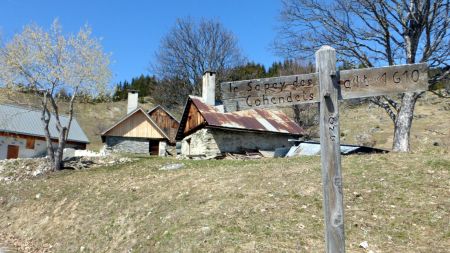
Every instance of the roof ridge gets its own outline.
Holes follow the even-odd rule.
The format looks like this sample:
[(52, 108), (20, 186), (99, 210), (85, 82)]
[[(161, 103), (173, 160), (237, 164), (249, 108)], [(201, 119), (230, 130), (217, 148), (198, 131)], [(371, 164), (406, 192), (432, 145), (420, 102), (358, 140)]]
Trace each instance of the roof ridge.
[(134, 114), (140, 111), (142, 112), (155, 128), (159, 131), (161, 135), (165, 136), (169, 141), (170, 139), (167, 135), (153, 120), (144, 109), (140, 106), (138, 106), (138, 107), (120, 119), (110, 127), (106, 130), (101, 133), (100, 135), (103, 136), (108, 132), (114, 128), (118, 125), (123, 122)]
[(151, 109), (147, 110), (147, 114), (149, 114), (158, 108), (158, 107), (165, 111), (166, 113), (176, 121), (179, 123), (179, 119), (178, 121), (175, 116), (165, 107), (159, 104), (155, 106)]
[[(0, 114), (5, 120), (4, 124), (0, 124), (0, 131), (15, 133), (20, 133), (32, 136), (44, 136), (44, 130), (42, 126), (42, 121), (41, 116), (42, 112), (34, 108), (4, 103), (6, 104), (0, 104)], [(68, 138), (68, 140), (89, 143), (89, 140), (85, 132), (84, 132), (75, 116), (73, 116)], [(56, 124), (56, 117), (55, 113), (51, 113), (51, 116), (49, 124), (49, 129), (51, 137), (53, 138), (57, 136)], [(61, 122), (66, 127), (70, 119), (69, 115), (59, 115)]]
[(281, 110), (265, 110), (261, 108), (256, 108), (242, 111), (224, 112), (219, 111), (216, 106), (209, 105), (203, 102), (203, 100), (190, 95), (185, 106), (176, 138), (180, 140), (184, 135), (182, 128), (184, 128), (189, 114), (189, 105), (191, 104), (195, 106), (206, 122), (206, 127), (217, 128), (223, 128), (232, 129), (238, 131), (253, 131), (268, 132), (284, 134), (300, 135), (304, 134), (304, 129), (299, 126), (286, 113)]

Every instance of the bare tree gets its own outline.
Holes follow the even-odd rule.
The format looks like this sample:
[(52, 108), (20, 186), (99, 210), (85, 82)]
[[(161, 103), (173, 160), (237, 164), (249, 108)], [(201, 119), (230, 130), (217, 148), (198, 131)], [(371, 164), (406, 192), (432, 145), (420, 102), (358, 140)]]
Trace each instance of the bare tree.
[(175, 78), (170, 78), (172, 79), (167, 79), (159, 80), (155, 88), (153, 97), (156, 103), (162, 105), (168, 109), (181, 108), (184, 106), (185, 100), (188, 95), (191, 94), (191, 86), (188, 81), (184, 80), (180, 80)]
[[(68, 135), (73, 115), (73, 108), (76, 97), (80, 94), (89, 94), (100, 95), (104, 92), (111, 75), (109, 67), (109, 56), (104, 53), (99, 41), (90, 37), (92, 32), (88, 26), (84, 27), (75, 35), (64, 36), (59, 22), (55, 19), (49, 32), (36, 25), (27, 25), (21, 33), (17, 34), (5, 45), (0, 48), (0, 79), (8, 86), (13, 88), (26, 86), (29, 90), (36, 90), (35, 94), (40, 98), (42, 113), (42, 119), (47, 145), (47, 153), (53, 165), (54, 170), (60, 170), (63, 151)], [(69, 120), (67, 125), (63, 125), (60, 120), (60, 109), (57, 102), (58, 94), (63, 89), (70, 95), (68, 116)], [(49, 130), (50, 118), (55, 117), (56, 127), (58, 134), (58, 145), (55, 151), (52, 145), (52, 137)]]
[[(409, 64), (423, 62), (427, 62), (430, 67), (437, 67), (445, 70), (430, 79), (430, 83), (436, 82), (448, 76), (450, 71), (449, 66), (450, 56), (449, 43), (450, 5), (448, 0), (337, 0), (331, 1), (303, 0), (282, 0), (281, 25), (278, 39), (279, 43), (275, 43), (275, 47), (278, 53), (288, 56), (310, 56), (322, 45), (331, 45), (339, 51), (338, 60), (365, 67), (371, 67), (380, 65)], [(406, 93), (395, 98), (384, 96), (371, 99), (374, 103), (385, 109), (394, 123), (395, 128), (393, 146), (394, 151), (406, 152), (410, 150), (409, 138), (415, 104), (421, 93)]]
[[(304, 136), (307, 140), (318, 136), (318, 128), (317, 128), (319, 121), (319, 112), (317, 103), (307, 103), (305, 104), (297, 104), (291, 106), (293, 114), (294, 121), (306, 131), (306, 135)], [(305, 74), (312, 73), (316, 70), (312, 64), (313, 63), (305, 64), (298, 61), (290, 60), (286, 60), (277, 70), (279, 76), (301, 74)]]
[(225, 28), (220, 22), (212, 20), (202, 20), (196, 23), (192, 18), (177, 19), (175, 25), (166, 36), (162, 39), (160, 47), (156, 54), (156, 61), (152, 69), (163, 79), (185, 80), (192, 88), (191, 92), (197, 94), (201, 94), (201, 77), (206, 70), (212, 70), (217, 72), (219, 77), (224, 74), (226, 70), (238, 65), (243, 60), (237, 44), (237, 40), (233, 34)]

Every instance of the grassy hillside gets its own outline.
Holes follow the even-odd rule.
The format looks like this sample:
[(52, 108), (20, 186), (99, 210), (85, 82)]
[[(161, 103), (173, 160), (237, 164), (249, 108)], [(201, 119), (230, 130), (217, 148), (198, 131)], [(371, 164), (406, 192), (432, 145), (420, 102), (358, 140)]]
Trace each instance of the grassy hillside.
[[(450, 99), (440, 98), (433, 94), (427, 92), (424, 96), (417, 101), (414, 113), (414, 118), (411, 131), (411, 148), (413, 152), (424, 152), (429, 146), (438, 145), (448, 151), (450, 146)], [(341, 141), (345, 143), (350, 143), (363, 144), (362, 138), (369, 142), (375, 143), (375, 147), (382, 148), (391, 149), (394, 129), (393, 123), (384, 110), (374, 105), (352, 106), (347, 106), (340, 107), (341, 117)]]
[[(371, 146), (391, 150), (394, 130), (394, 124), (385, 111), (381, 108), (372, 104), (352, 105), (348, 103), (340, 103), (341, 143)], [(437, 145), (448, 148), (450, 147), (450, 99), (441, 98), (431, 93), (427, 92), (417, 101), (414, 113), (414, 118), (411, 131), (411, 148), (413, 152), (420, 152), (433, 145)], [(293, 115), (292, 110), (285, 108), (286, 113)], [(318, 132), (318, 125), (315, 130)]]
[[(246, 161), (184, 161), (147, 157), (143, 157), (131, 164), (80, 171), (64, 171), (30, 181), (14, 182), (10, 184), (0, 183), (0, 243), (17, 244), (20, 251), (51, 252), (323, 252), (323, 240), (322, 195), (319, 157), (305, 157), (290, 159), (269, 159)], [(349, 252), (447, 252), (450, 247), (450, 116), (450, 101), (429, 95), (418, 102), (411, 136), (413, 153), (407, 154), (351, 155), (342, 158), (344, 185), (346, 247)], [(383, 111), (375, 107), (342, 105), (341, 128), (342, 142), (374, 141), (377, 147), (391, 148), (392, 124)], [(111, 104), (79, 105), (77, 109), (79, 121), (88, 128), (120, 115), (125, 102)], [(187, 166), (177, 171), (159, 171), (161, 165), (180, 162)], [(357, 247), (363, 240), (369, 243), (368, 251)]]
[[(380, 148), (391, 149), (392, 145), (393, 127), (393, 123), (383, 109), (373, 105), (366, 105), (351, 106), (345, 103), (341, 103), (340, 109), (341, 117), (341, 142), (348, 144), (371, 145)], [(450, 123), (450, 99), (445, 99), (439, 98), (431, 93), (426, 93), (426, 95), (417, 101), (411, 136), (412, 150), (419, 152), (426, 146), (435, 145), (450, 146), (450, 128), (448, 127)], [(75, 116), (91, 142), (87, 149), (99, 150), (102, 146), (100, 133), (106, 129), (126, 114), (127, 101), (118, 101), (120, 102), (98, 103), (76, 103), (75, 108)], [(15, 93), (0, 89), (0, 103), (7, 103), (27, 105), (37, 107), (41, 104), (37, 98), (29, 94)], [(150, 109), (154, 107), (153, 98), (145, 98), (146, 103), (139, 105), (146, 109)], [(177, 117), (181, 116), (183, 108), (178, 108), (170, 112)], [(62, 112), (67, 111), (67, 103), (61, 102)], [(289, 114), (292, 114), (291, 109), (288, 107), (283, 109)]]
[[(320, 157), (306, 157), (291, 159), (271, 159), (251, 161), (182, 161), (187, 167), (177, 171), (158, 171), (160, 165), (180, 161), (147, 157), (126, 166), (95, 169), (86, 171), (65, 171), (43, 178), (0, 186), (0, 231), (21, 242), (41, 250), (48, 249), (52, 252), (78, 252), (81, 248), (86, 252), (285, 252), (323, 252), (323, 229), (320, 164)], [(406, 154), (358, 155), (343, 157), (342, 163), (344, 182), (346, 245), (348, 252), (365, 252), (357, 246), (363, 241), (368, 241), (370, 250), (377, 252), (446, 252), (450, 246), (450, 175), (450, 158), (448, 154), (442, 155), (441, 147), (434, 147), (425, 154)]]
[[(100, 134), (118, 120), (126, 115), (127, 105), (127, 101), (118, 101), (120, 102), (96, 103), (81, 103), (79, 102), (75, 104), (75, 117), (87, 135), (91, 143), (88, 147), (88, 149), (99, 150), (102, 146)], [(40, 104), (40, 100), (33, 95), (14, 92), (9, 91), (4, 89), (0, 89), (0, 103), (16, 104), (38, 108)], [(154, 105), (151, 98), (146, 98), (144, 103), (138, 104), (145, 109), (150, 109), (154, 107)], [(68, 111), (68, 103), (64, 102), (60, 102), (61, 110), (64, 113)], [(181, 113), (175, 112), (175, 116)]]

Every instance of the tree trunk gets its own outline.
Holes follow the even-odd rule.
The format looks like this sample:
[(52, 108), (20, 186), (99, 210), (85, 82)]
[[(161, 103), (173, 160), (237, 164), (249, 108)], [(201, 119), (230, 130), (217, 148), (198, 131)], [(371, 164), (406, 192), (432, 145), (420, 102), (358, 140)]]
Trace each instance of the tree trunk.
[[(59, 135), (58, 138), (58, 145), (56, 151), (54, 154), (53, 166), (53, 170), (56, 171), (61, 169), (61, 165), (63, 154), (63, 150), (65, 146), (66, 138), (67, 127), (62, 126), (59, 115), (59, 111), (58, 106), (53, 96), (50, 96), (49, 99), (54, 112), (55, 121), (57, 130)], [(73, 99), (72, 102), (73, 104)]]
[(42, 113), (41, 120), (43, 124), (45, 134), (45, 138), (47, 147), (47, 156), (49, 157), (51, 164), (53, 164), (55, 159), (54, 158), (54, 152), (52, 144), (51, 135), (49, 129), (49, 125), (51, 117), (51, 113), (49, 111), (47, 106), (48, 104), (48, 94), (49, 93), (45, 92), (44, 97), (42, 101)]
[(294, 105), (292, 106), (293, 112), (293, 117), (295, 122), (300, 126), (301, 126), (301, 110), (299, 105)]
[(45, 120), (42, 120), (44, 125), (45, 138), (47, 147), (47, 155), (49, 158), (51, 163), (54, 163), (54, 152), (52, 144), (51, 136), (49, 130), (49, 121)]
[(393, 151), (400, 152), (410, 152), (410, 132), (412, 124), (414, 108), (419, 94), (413, 93), (405, 93), (402, 98), (401, 107), (397, 115), (395, 122), (394, 136), (393, 143)]
[(58, 142), (58, 146), (56, 152), (55, 151), (54, 168), (53, 168), (55, 171), (60, 170), (61, 170), (62, 166), (63, 151), (65, 146), (66, 138), (67, 127), (63, 127), (59, 134)]

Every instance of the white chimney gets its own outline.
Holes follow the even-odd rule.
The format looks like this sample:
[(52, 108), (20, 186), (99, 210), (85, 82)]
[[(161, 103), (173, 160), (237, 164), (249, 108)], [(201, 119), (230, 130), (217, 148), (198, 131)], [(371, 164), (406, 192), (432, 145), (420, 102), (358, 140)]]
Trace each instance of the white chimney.
[(134, 90), (129, 90), (128, 93), (128, 97), (127, 114), (128, 114), (133, 111), (138, 107), (138, 91)]
[(209, 105), (215, 106), (215, 77), (216, 73), (211, 71), (206, 71), (203, 75), (202, 86), (202, 97), (204, 102)]

